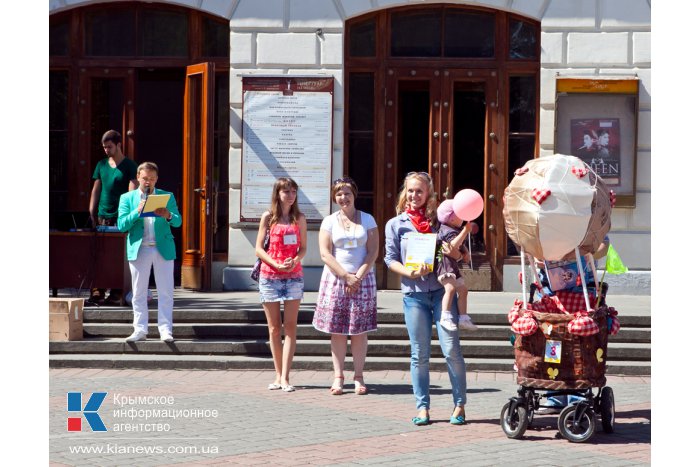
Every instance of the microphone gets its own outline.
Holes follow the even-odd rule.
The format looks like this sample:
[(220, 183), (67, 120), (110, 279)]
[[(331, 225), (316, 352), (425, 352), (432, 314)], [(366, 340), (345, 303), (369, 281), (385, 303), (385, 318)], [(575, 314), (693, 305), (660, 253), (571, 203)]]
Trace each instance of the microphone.
[(144, 207), (145, 209), (145, 202), (147, 201), (150, 192), (150, 188), (149, 187), (145, 187), (146, 189), (144, 196), (142, 199), (142, 200), (144, 203), (144, 204), (139, 212), (139, 214), (140, 216), (143, 212)]

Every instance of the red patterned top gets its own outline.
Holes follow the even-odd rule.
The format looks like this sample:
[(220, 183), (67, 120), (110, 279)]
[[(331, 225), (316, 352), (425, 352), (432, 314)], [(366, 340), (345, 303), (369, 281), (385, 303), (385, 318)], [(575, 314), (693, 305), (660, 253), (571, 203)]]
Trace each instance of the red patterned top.
[[(295, 257), (300, 247), (301, 236), (298, 224), (274, 224), (270, 229), (270, 243), (267, 252), (270, 257), (278, 263), (283, 263), (285, 259)], [(298, 263), (292, 271), (281, 272), (262, 261), (260, 276), (267, 279), (281, 279), (298, 278), (303, 277), (302, 263)]]

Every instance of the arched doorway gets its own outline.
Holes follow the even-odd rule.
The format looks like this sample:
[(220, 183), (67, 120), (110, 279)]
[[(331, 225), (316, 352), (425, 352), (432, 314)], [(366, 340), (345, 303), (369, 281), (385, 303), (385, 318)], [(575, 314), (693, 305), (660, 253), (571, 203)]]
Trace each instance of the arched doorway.
[[(100, 141), (101, 136), (108, 128), (122, 132), (124, 154), (138, 163), (148, 160), (156, 162), (160, 167), (159, 185), (175, 194), (181, 210), (186, 210), (183, 190), (188, 189), (190, 178), (196, 176), (183, 162), (183, 130), (186, 66), (204, 62), (213, 63), (214, 125), (210, 159), (211, 186), (215, 187), (210, 197), (212, 229), (208, 239), (213, 254), (208, 255), (207, 262), (228, 260), (228, 248), (229, 48), (229, 21), (195, 10), (171, 5), (134, 2), (116, 2), (85, 6), (50, 15), (50, 204), (49, 223), (51, 229), (64, 230), (87, 227), (89, 198), (95, 164), (104, 156)], [(176, 263), (176, 280), (179, 284), (181, 261), (185, 255), (187, 235), (194, 235), (183, 229), (174, 229), (179, 254)], [(200, 282), (196, 288), (208, 288), (208, 284)]]
[[(359, 182), (358, 207), (373, 213), (380, 226), (395, 215), (396, 195), (407, 171), (425, 171), (431, 175), (440, 200), (451, 197), (464, 187), (480, 191), (485, 201), (484, 215), (476, 221), (480, 228), (473, 240), (472, 288), (476, 290), (502, 290), (502, 264), (508, 260), (509, 249), (502, 218), (502, 194), (514, 170), (537, 153), (537, 118), (539, 78), (539, 23), (514, 14), (490, 9), (449, 4), (403, 7), (375, 12), (347, 21), (345, 40), (345, 172)], [(378, 277), (382, 287), (394, 288), (396, 283), (379, 260)]]

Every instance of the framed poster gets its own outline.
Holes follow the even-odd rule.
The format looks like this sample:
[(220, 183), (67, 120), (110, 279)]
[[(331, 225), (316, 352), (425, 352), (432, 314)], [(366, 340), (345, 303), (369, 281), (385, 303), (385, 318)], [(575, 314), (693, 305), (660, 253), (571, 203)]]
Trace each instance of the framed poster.
[(300, 186), (297, 194), (299, 207), (309, 222), (320, 221), (331, 212), (330, 190), (332, 159), (333, 90), (335, 79), (331, 76), (292, 76), (288, 75), (272, 76), (251, 75), (243, 77), (243, 121), (241, 205), (241, 221), (257, 221), (270, 206), (271, 190), (278, 177), (290, 177)]
[(620, 187), (620, 125), (619, 118), (604, 118), (602, 119), (571, 119), (571, 154), (577, 156), (593, 168), (593, 169), (610, 187)]
[(555, 113), (555, 153), (574, 155), (586, 162), (616, 194), (616, 207), (634, 207), (636, 198), (637, 125), (639, 92), (639, 82), (637, 78), (557, 78), (557, 89)]

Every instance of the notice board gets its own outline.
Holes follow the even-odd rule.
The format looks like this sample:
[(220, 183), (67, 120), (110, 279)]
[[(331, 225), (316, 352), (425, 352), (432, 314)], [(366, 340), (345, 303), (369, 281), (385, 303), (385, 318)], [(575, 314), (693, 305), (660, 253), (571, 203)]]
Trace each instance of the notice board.
[(334, 80), (333, 76), (271, 76), (251, 75), (242, 77), (243, 103), (241, 221), (259, 221), (262, 215), (270, 206), (272, 187), (278, 177), (290, 177), (300, 186), (297, 195), (300, 210), (309, 221), (319, 221), (331, 213), (330, 186), (332, 162), (333, 106), (333, 94)]

